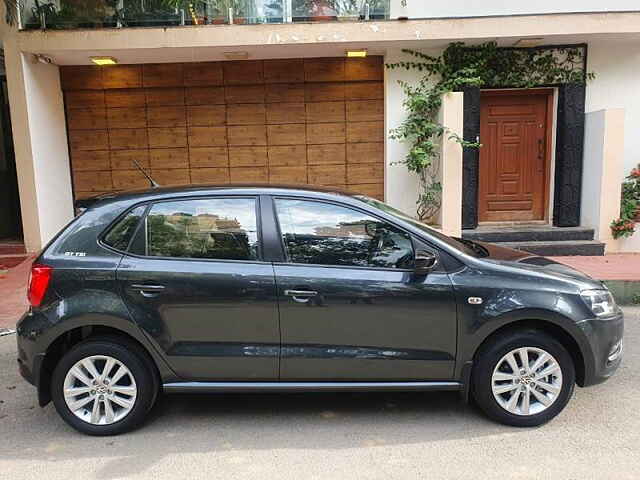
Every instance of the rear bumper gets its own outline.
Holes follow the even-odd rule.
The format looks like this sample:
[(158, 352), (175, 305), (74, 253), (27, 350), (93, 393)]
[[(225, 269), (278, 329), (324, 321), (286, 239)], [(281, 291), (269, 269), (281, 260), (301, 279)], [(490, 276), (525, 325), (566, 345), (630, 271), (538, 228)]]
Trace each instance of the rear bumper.
[(623, 354), (624, 317), (621, 310), (617, 315), (604, 319), (590, 319), (579, 323), (579, 326), (587, 339), (593, 358), (592, 366), (587, 365), (585, 371), (584, 386), (596, 385), (605, 381), (613, 375), (621, 363)]
[(41, 373), (45, 355), (37, 341), (45, 321), (44, 317), (35, 313), (29, 311), (17, 322), (16, 332), (17, 348), (18, 356), (17, 360), (19, 372), (24, 379), (31, 384), (37, 387), (40, 394), (40, 390)]

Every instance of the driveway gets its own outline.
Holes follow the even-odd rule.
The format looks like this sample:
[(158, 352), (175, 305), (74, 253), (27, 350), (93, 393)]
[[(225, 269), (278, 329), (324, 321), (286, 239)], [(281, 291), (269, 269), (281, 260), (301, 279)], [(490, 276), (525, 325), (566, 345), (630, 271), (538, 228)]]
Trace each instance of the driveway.
[(578, 389), (568, 408), (553, 422), (537, 429), (519, 429), (493, 424), (472, 408), (460, 402), (456, 393), (243, 395), (221, 396), (175, 396), (162, 398), (146, 424), (137, 431), (120, 437), (92, 438), (75, 433), (60, 420), (51, 405), (41, 410), (36, 403), (35, 390), (18, 377), (15, 361), (15, 336), (0, 337), (0, 478), (93, 479), (137, 478), (226, 479), (440, 479), (530, 478), (541, 479), (638, 479), (640, 474), (640, 308), (627, 308), (626, 356), (618, 373), (608, 383), (587, 389)]

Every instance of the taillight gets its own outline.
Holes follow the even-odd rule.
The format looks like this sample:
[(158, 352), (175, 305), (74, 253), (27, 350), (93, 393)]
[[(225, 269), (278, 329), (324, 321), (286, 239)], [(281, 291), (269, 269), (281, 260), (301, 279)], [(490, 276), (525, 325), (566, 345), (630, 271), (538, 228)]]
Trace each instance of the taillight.
[(50, 281), (53, 270), (50, 266), (38, 264), (33, 264), (31, 270), (28, 292), (28, 299), (31, 306), (36, 307), (40, 306), (44, 298)]

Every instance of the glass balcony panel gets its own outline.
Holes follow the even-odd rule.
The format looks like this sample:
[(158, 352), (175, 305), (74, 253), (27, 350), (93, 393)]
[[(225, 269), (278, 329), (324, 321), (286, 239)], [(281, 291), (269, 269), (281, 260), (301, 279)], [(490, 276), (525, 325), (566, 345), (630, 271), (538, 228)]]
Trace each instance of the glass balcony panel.
[(335, 21), (339, 20), (343, 21), (373, 19), (384, 19), (389, 18), (389, 0), (291, 0), (292, 21), (297, 22), (303, 22), (308, 21), (312, 22)]
[(342, 20), (377, 20), (389, 18), (389, 0), (184, 0), (56, 0), (52, 1), (32, 0), (24, 0), (21, 6), (21, 21), (23, 29), (77, 29), (195, 25), (277, 23), (333, 21)]

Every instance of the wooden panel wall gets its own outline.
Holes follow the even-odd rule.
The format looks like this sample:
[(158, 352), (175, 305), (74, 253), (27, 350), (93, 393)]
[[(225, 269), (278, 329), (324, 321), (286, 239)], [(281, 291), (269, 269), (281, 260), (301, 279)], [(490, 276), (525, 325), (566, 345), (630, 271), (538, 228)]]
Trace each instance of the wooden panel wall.
[(80, 198), (100, 193), (148, 186), (148, 182), (132, 165), (135, 158), (162, 185), (239, 182), (300, 183), (333, 186), (383, 199), (384, 163), (383, 57), (369, 57), (365, 59), (334, 58), (170, 64), (121, 65), (108, 67), (78, 66), (61, 67), (61, 79), (64, 92), (75, 195)]

